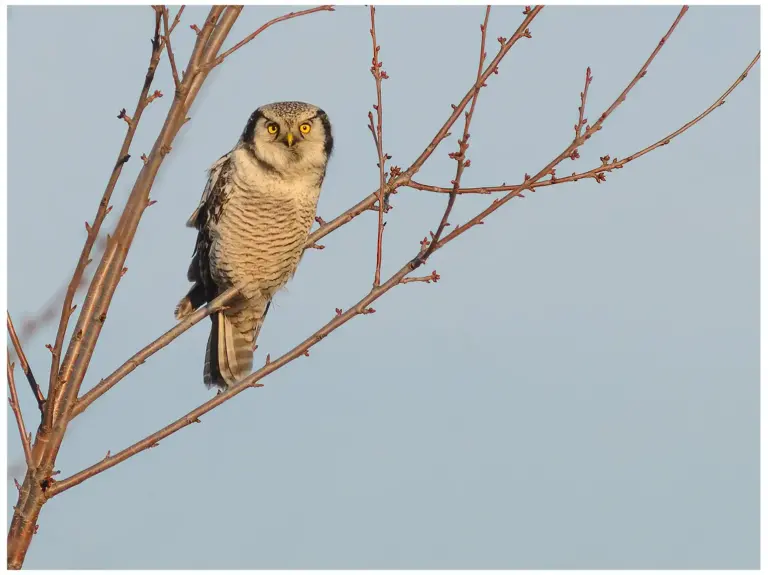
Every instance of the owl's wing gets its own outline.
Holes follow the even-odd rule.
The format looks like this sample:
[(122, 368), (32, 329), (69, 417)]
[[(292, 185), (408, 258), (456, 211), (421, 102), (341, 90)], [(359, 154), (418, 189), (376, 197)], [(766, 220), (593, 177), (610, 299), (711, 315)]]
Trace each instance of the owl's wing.
[(230, 154), (226, 154), (217, 160), (209, 169), (209, 177), (205, 187), (199, 204), (186, 223), (187, 227), (193, 227), (199, 229), (204, 225), (207, 218), (207, 213), (212, 203), (216, 203), (216, 194), (221, 192), (226, 179), (225, 176), (229, 169), (230, 161)]
[(211, 240), (210, 227), (220, 216), (222, 206), (226, 198), (231, 164), (230, 155), (228, 154), (216, 161), (209, 171), (209, 178), (207, 182), (199, 205), (187, 222), (187, 226), (197, 228), (198, 234), (187, 275), (188, 280), (194, 284), (190, 290), (187, 297), (189, 307), (194, 310), (218, 296), (218, 289), (211, 275), (209, 255)]

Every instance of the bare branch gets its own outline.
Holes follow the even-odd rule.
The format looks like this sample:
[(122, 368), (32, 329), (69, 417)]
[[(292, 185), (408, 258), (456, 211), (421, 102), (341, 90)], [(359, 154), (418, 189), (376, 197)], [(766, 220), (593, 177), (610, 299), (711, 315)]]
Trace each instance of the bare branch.
[(117, 160), (101, 200), (93, 223), (90, 227), (87, 238), (66, 293), (62, 307), (59, 324), (52, 355), (48, 395), (51, 404), (45, 413), (43, 425), (45, 429), (50, 429), (53, 424), (56, 395), (55, 391), (58, 385), (59, 362), (71, 312), (73, 298), (81, 282), (85, 267), (89, 263), (91, 251), (98, 236), (101, 225), (108, 212), (110, 199), (123, 168), (129, 157), (128, 153), (139, 122), (147, 103), (147, 97), (160, 57), (160, 14), (156, 12), (153, 46), (149, 65), (133, 117), (118, 155)]
[(479, 81), (474, 84), (458, 105), (454, 107), (453, 112), (443, 126), (410, 168), (403, 172), (400, 179), (394, 179), (401, 184), (418, 172), (424, 163), (432, 154), (439, 144), (449, 135), (449, 131), (474, 96), (476, 87), (484, 84), (491, 75), (498, 72), (498, 66), (509, 51), (520, 38), (524, 37), (529, 25), (540, 12), (544, 6), (537, 6), (525, 13), (526, 17), (515, 33), (509, 40), (502, 43), (499, 51), (480, 77)]
[(18, 356), (22, 370), (25, 374), (33, 394), (36, 398), (41, 415), (43, 414), (45, 399), (37, 383), (22, 347), (15, 329), (9, 312), (7, 312), (7, 328), (17, 356)]
[(585, 83), (584, 90), (580, 95), (579, 117), (577, 123), (574, 127), (575, 131), (575, 138), (578, 139), (581, 135), (582, 126), (588, 122), (584, 117), (589, 86), (592, 80), (591, 69), (587, 67), (585, 78)]
[[(665, 136), (656, 142), (620, 160), (615, 158), (611, 163), (610, 156), (601, 157), (602, 165), (587, 171), (563, 177), (553, 177), (533, 183), (527, 183), (530, 177), (527, 178), (526, 183), (514, 185), (491, 186), (476, 188), (463, 188), (456, 190), (456, 194), (488, 194), (502, 192), (520, 192), (524, 189), (532, 190), (539, 188), (590, 178), (600, 182), (605, 181), (604, 174), (622, 168), (632, 161), (639, 158), (660, 147), (668, 144), (675, 138), (689, 129), (725, 103), (725, 100), (741, 82), (745, 80), (752, 68), (760, 58), (761, 54), (759, 51), (745, 70), (737, 79), (715, 102), (699, 115), (673, 132)], [(424, 184), (412, 180), (404, 186), (419, 190), (440, 193), (453, 193), (453, 188), (433, 186)]]
[[(164, 43), (167, 47), (167, 52), (172, 72), (172, 74), (177, 94), (181, 91), (181, 83), (177, 69), (174, 55), (171, 44), (171, 33), (169, 27), (169, 11), (167, 7), (163, 7), (162, 12), (164, 28), (164, 38), (163, 36)], [(177, 22), (184, 7), (182, 6), (177, 14), (177, 20), (174, 24)]]
[(436, 243), (438, 248), (463, 233), (468, 229), (483, 222), (484, 218), (518, 195), (525, 189), (530, 189), (533, 184), (548, 174), (554, 175), (554, 169), (566, 158), (570, 157), (571, 153), (578, 148), (595, 133), (601, 129), (603, 123), (618, 106), (625, 100), (628, 93), (646, 73), (649, 66), (673, 32), (689, 8), (684, 6), (666, 34), (659, 43), (640, 70), (620, 95), (592, 126), (586, 126), (585, 132), (579, 137), (574, 139), (572, 143), (559, 155), (543, 168), (534, 176), (526, 181), (523, 187), (509, 193), (502, 198), (496, 200), (487, 208), (464, 224), (455, 228), (443, 239)]
[(176, 27), (179, 23), (182, 15), (185, 9), (183, 4), (178, 11), (170, 27), (166, 32), (161, 39), (161, 43), (164, 47), (166, 40), (166, 36), (170, 37)]
[(206, 317), (222, 308), (238, 291), (233, 289), (216, 298), (209, 304), (199, 309), (185, 318), (170, 330), (143, 348), (107, 377), (103, 379), (93, 388), (77, 400), (70, 415), (70, 420), (75, 418), (91, 404), (139, 366), (148, 358), (166, 346), (183, 333)]
[[(491, 8), (490, 4), (486, 9), (484, 23), (480, 26), (481, 32), (481, 40), (479, 61), (475, 86), (469, 111), (465, 113), (465, 124), (462, 138), (458, 142), (459, 147), (458, 152), (448, 155), (457, 162), (456, 174), (452, 183), (453, 187), (444, 213), (428, 247), (418, 257), (422, 263), (429, 257), (434, 250), (444, 230), (448, 224), (448, 219), (454, 205), (464, 169), (470, 166), (470, 161), (466, 159), (466, 152), (469, 146), (469, 140), (470, 136), (469, 129), (476, 105), (480, 90), (485, 84), (481, 80), (486, 54), (485, 50), (487, 29)], [(515, 41), (523, 35), (529, 29), (525, 28), (524, 32), (518, 29), (511, 41)], [(503, 38), (498, 38), (502, 46), (507, 41)]]
[(382, 130), (383, 116), (381, 84), (383, 79), (388, 78), (387, 74), (381, 69), (383, 64), (379, 60), (380, 47), (377, 43), (375, 21), (375, 7), (370, 5), (370, 18), (371, 24), (370, 33), (372, 40), (372, 61), (371, 72), (375, 80), (377, 103), (374, 107), (377, 119), (375, 128), (373, 114), (369, 111), (369, 125), (377, 151), (380, 182), (378, 193), (378, 215), (377, 238), (376, 265), (373, 286), (380, 285), (380, 275), (382, 260), (383, 234), (385, 225), (383, 219), (385, 198), (384, 194), (385, 182), (385, 163), (386, 157), (383, 151), (383, 139)]
[[(406, 185), (434, 152), (438, 145), (449, 135), (449, 131), (469, 103), (475, 92), (476, 82), (469, 90), (458, 105), (454, 106), (452, 113), (420, 155), (409, 168), (403, 171), (398, 168), (386, 183), (384, 195), (391, 193), (399, 187)], [(347, 223), (375, 205), (378, 199), (379, 191), (377, 190), (340, 215), (311, 234), (308, 241), (315, 242)], [(497, 54), (484, 71), (481, 77), (481, 85), (485, 83), (492, 73), (498, 73), (498, 66), (519, 37), (524, 36), (524, 32), (533, 20), (544, 7), (537, 6), (525, 12), (526, 18), (511, 39), (503, 44)]]
[(227, 57), (244, 46), (268, 28), (277, 23), (316, 12), (323, 11), (335, 11), (334, 7), (330, 5), (324, 5), (313, 8), (296, 12), (292, 12), (276, 18), (266, 23), (254, 32), (239, 42), (234, 46), (216, 58), (211, 65), (213, 67), (220, 65)]
[(441, 277), (434, 269), (433, 272), (428, 276), (417, 277), (409, 278), (408, 277), (404, 278), (399, 282), (402, 284), (419, 282), (426, 283), (435, 283), (439, 281)]
[(14, 370), (14, 363), (11, 362), (10, 351), (8, 351), (7, 358), (7, 377), (10, 394), (9, 403), (14, 414), (21, 440), (26, 462), (28, 469), (33, 469), (33, 462), (29, 437), (27, 434), (19, 404), (18, 399), (13, 372)]

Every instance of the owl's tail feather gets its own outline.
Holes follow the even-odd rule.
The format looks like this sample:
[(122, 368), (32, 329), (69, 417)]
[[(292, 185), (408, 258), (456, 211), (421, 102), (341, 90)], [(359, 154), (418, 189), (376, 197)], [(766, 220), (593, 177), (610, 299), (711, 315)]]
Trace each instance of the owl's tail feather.
[(204, 366), (204, 383), (209, 387), (216, 386), (223, 389), (233, 385), (250, 373), (252, 368), (254, 339), (256, 325), (263, 317), (254, 317), (253, 310), (246, 310), (233, 315), (226, 315), (222, 312), (218, 312), (212, 315), (212, 326), (208, 341)]

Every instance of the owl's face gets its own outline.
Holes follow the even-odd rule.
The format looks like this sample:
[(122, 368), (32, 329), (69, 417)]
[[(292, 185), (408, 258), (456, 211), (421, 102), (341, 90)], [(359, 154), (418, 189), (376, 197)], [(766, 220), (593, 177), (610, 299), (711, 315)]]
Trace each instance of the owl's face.
[(329, 119), (325, 112), (317, 106), (301, 102), (279, 102), (260, 107), (250, 117), (240, 141), (253, 151), (257, 159), (279, 172), (287, 172), (309, 168), (319, 168), (324, 169), (333, 150), (333, 139)]

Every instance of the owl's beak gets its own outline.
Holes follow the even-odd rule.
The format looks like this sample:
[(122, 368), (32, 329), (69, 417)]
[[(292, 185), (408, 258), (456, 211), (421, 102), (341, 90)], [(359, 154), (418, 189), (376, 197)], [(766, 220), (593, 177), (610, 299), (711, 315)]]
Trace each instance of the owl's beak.
[(292, 146), (294, 142), (294, 136), (292, 132), (288, 132), (286, 135), (285, 140), (287, 144), (288, 147), (292, 147)]

